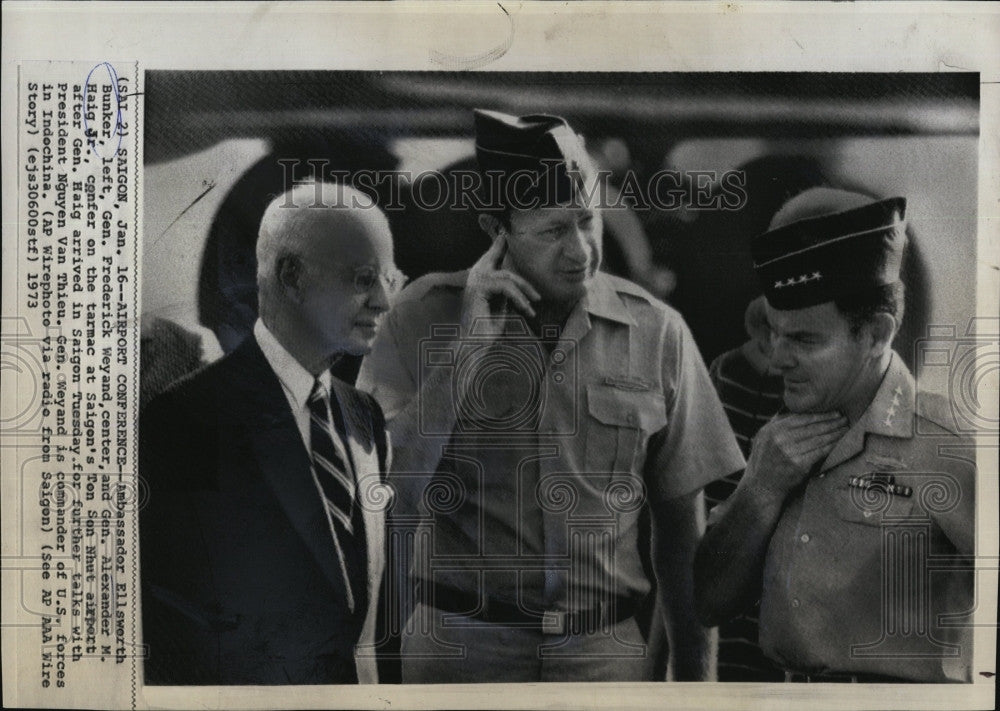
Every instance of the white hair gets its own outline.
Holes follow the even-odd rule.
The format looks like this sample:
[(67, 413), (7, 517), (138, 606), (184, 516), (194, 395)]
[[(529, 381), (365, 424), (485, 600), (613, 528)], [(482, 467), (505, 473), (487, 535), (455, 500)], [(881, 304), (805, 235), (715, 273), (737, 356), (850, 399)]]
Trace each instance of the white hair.
[(386, 219), (370, 196), (352, 187), (337, 183), (311, 181), (297, 184), (277, 197), (268, 205), (261, 220), (256, 248), (258, 290), (261, 300), (265, 300), (274, 285), (280, 260), (289, 256), (297, 257), (306, 263), (317, 238), (317, 230), (310, 228), (318, 214), (326, 210), (350, 211), (361, 220), (364, 213), (374, 213), (381, 220)]

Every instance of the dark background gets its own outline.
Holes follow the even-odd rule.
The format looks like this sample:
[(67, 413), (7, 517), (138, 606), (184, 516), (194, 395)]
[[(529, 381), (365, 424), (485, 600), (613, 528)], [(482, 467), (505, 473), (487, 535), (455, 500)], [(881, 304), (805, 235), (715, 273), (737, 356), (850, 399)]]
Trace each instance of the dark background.
[[(921, 377), (913, 346), (930, 324), (951, 325), (963, 334), (975, 303), (978, 106), (978, 74), (706, 73), (352, 72), (208, 72), (160, 71), (145, 74), (144, 353), (187, 354), (165, 369), (151, 371), (155, 358), (146, 357), (143, 378), (157, 389), (189, 366), (194, 349), (207, 361), (234, 347), (248, 333), (256, 313), (253, 248), (259, 218), (270, 199), (284, 189), (280, 158), (325, 159), (331, 168), (421, 171), (467, 165), (472, 154), (472, 107), (518, 113), (555, 113), (568, 119), (603, 166), (647, 177), (658, 170), (745, 170), (749, 202), (737, 212), (685, 209), (636, 211), (655, 264), (674, 273), (677, 285), (658, 294), (683, 312), (707, 361), (744, 341), (743, 310), (758, 291), (750, 269), (748, 243), (785, 199), (812, 185), (826, 184), (862, 190), (878, 196), (903, 195), (909, 199), (911, 253), (908, 261), (909, 311), (896, 347)], [(408, 276), (469, 266), (488, 244), (469, 211), (415, 209), (390, 212), (398, 265)], [(609, 227), (605, 239), (606, 269), (639, 280)], [(404, 201), (412, 185), (400, 184)]]

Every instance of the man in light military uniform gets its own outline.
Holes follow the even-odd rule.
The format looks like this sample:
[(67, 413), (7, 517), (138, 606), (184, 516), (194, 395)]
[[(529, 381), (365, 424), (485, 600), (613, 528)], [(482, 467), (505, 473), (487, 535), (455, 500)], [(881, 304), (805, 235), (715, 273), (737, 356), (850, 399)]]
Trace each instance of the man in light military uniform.
[(793, 198), (774, 216), (769, 230), (752, 242), (755, 267), (767, 300), (768, 319), (774, 332), (772, 365), (783, 374), (785, 409), (760, 431), (753, 443), (746, 471), (734, 495), (710, 513), (708, 531), (699, 548), (695, 572), (699, 613), (708, 625), (727, 619), (758, 598), (761, 602), (760, 639), (764, 652), (784, 667), (788, 681), (970, 681), (972, 645), (968, 614), (973, 609), (974, 493), (976, 471), (971, 443), (955, 432), (945, 398), (915, 393), (914, 379), (891, 344), (902, 318), (904, 294), (899, 276), (905, 239), (903, 198), (875, 201), (865, 195), (818, 187)]
[(412, 572), (419, 596), (402, 637), (403, 682), (651, 681), (656, 660), (645, 644), (650, 623), (635, 619), (657, 581), (667, 623), (673, 679), (704, 680), (714, 675), (713, 636), (697, 622), (692, 595), (692, 561), (704, 524), (701, 487), (745, 466), (694, 341), (679, 314), (632, 283), (600, 272), (602, 215), (583, 198), (594, 177), (580, 139), (561, 118), (476, 111), (476, 151), (482, 175), (491, 178), (503, 204), (486, 206), (479, 220), (493, 244), (468, 273), (427, 275), (400, 294), (360, 373), (359, 388), (370, 389), (385, 410), (394, 445), (395, 521), (421, 513)]

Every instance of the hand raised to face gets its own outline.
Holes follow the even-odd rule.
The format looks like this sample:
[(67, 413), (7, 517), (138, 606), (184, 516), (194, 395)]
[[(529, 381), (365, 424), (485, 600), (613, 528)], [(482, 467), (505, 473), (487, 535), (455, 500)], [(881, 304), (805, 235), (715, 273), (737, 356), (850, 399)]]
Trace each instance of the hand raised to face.
[(506, 237), (502, 236), (495, 237), (491, 246), (470, 269), (463, 296), (462, 315), (463, 332), (467, 333), (476, 319), (504, 315), (495, 311), (494, 306), (500, 297), (528, 317), (534, 317), (536, 313), (531, 303), (540, 299), (538, 291), (524, 278), (501, 266), (506, 252)]
[(778, 416), (762, 428), (754, 439), (753, 446), (746, 474), (758, 489), (770, 497), (783, 500), (789, 492), (803, 482), (812, 468), (826, 457), (848, 430), (848, 419), (841, 413), (794, 414)]

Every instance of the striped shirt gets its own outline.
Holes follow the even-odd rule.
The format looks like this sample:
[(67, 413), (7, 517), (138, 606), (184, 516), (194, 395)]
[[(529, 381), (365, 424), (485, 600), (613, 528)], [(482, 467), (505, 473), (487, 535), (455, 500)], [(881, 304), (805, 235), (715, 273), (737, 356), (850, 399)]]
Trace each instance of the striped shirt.
[[(783, 381), (780, 375), (759, 374), (738, 347), (721, 355), (712, 362), (709, 373), (739, 446), (745, 457), (749, 456), (752, 440), (761, 427), (769, 421), (782, 406)], [(740, 471), (711, 483), (706, 487), (705, 492), (709, 506), (714, 506), (727, 498), (735, 489), (742, 472)]]
[[(749, 456), (753, 437), (782, 407), (783, 378), (776, 375), (759, 374), (741, 350), (737, 348), (721, 355), (711, 363), (709, 374), (745, 458)], [(758, 645), (759, 608), (756, 604), (753, 609), (719, 626), (718, 681), (784, 681), (783, 670), (765, 656)], [(706, 485), (705, 496), (709, 507), (719, 504), (733, 493), (742, 475), (740, 471)]]

